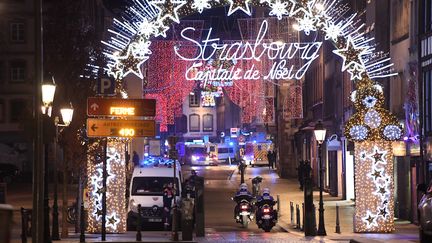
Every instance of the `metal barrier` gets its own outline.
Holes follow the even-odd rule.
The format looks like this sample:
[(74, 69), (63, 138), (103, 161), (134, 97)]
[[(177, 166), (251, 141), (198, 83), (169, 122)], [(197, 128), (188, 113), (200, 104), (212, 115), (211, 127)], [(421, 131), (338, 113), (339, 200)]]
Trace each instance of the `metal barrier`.
[(296, 229), (300, 229), (300, 211), (299, 206), (300, 205), (296, 204), (296, 219), (297, 223), (296, 225)]
[(280, 218), (281, 214), (281, 209), (280, 211), (281, 207), (280, 195), (277, 195), (277, 213), (278, 219)]
[(26, 209), (22, 207), (21, 208), (21, 231), (21, 237), (22, 243), (27, 243), (27, 237), (31, 237), (31, 232), (32, 232), (31, 228), (32, 216), (32, 209)]
[(336, 205), (336, 226), (335, 233), (336, 233), (340, 234), (341, 232), (340, 228), (339, 213), (339, 207), (337, 203)]
[(315, 219), (313, 222), (314, 225), (313, 226), (314, 229), (317, 229), (316, 218), (316, 209), (317, 211), (315, 204), (313, 204), (313, 219)]
[(290, 201), (290, 215), (291, 225), (294, 225), (294, 205), (292, 201)]
[(304, 231), (305, 221), (305, 210), (304, 203), (302, 203), (302, 226), (300, 228), (301, 231)]

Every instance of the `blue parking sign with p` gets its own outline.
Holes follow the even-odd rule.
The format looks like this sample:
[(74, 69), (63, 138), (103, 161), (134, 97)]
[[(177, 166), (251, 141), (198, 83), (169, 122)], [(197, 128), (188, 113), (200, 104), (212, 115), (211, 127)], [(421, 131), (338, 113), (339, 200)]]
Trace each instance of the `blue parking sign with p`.
[(101, 95), (114, 95), (115, 93), (115, 79), (111, 77), (101, 77), (103, 78), (98, 78), (97, 83), (97, 93)]

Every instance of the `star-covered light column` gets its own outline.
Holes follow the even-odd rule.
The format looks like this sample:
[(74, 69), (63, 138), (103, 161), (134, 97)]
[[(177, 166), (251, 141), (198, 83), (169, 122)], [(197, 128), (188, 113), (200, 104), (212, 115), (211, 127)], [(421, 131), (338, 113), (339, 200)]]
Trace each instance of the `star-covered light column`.
[(355, 152), (355, 179), (356, 205), (354, 217), (354, 232), (392, 232), (394, 229), (393, 211), (394, 203), (393, 153), (391, 145), (392, 141), (400, 139), (402, 132), (402, 128), (395, 116), (388, 111), (384, 109), (384, 96), (382, 88), (377, 84), (373, 84), (373, 81), (364, 76), (361, 80), (356, 81), (357, 90), (352, 93), (351, 97), (355, 107), (356, 111), (345, 126), (345, 136), (350, 140), (354, 142)]
[(380, 141), (368, 141), (360, 143), (355, 143), (355, 166), (356, 202), (354, 218), (354, 232), (390, 232), (394, 231), (394, 203), (393, 196), (394, 192), (393, 175), (393, 159), (391, 142), (382, 140)]
[[(126, 176), (125, 153), (125, 144), (117, 139), (110, 139), (107, 146), (107, 187), (103, 189), (103, 163), (102, 161), (103, 157), (101, 154), (97, 155), (93, 153), (88, 153), (87, 171), (88, 175), (86, 203), (88, 212), (87, 217), (88, 226), (86, 230), (90, 233), (100, 233), (102, 225), (102, 194), (106, 189), (107, 201), (106, 225), (107, 233), (124, 233), (126, 230), (126, 201), (124, 195), (126, 195)], [(98, 155), (100, 159), (96, 159)], [(96, 143), (94, 146), (98, 146)]]

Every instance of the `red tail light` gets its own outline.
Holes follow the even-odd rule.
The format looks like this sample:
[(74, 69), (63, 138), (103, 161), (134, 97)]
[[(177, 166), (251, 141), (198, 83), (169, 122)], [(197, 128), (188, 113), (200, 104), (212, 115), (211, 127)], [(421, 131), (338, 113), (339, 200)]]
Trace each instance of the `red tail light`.
[(265, 213), (270, 213), (270, 209), (268, 208), (264, 208), (263, 211)]
[(241, 209), (243, 210), (247, 210), (248, 209), (248, 205), (241, 205)]

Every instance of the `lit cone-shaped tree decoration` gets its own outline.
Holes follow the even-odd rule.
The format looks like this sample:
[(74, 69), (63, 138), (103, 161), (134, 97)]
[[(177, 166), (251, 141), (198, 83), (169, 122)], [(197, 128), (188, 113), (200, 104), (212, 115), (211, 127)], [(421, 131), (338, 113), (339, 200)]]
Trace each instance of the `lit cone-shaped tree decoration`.
[(355, 143), (355, 157), (356, 205), (354, 217), (354, 232), (390, 232), (394, 231), (394, 203), (393, 196), (394, 192), (393, 175), (393, 157), (391, 145), (391, 141), (398, 140), (402, 134), (402, 128), (395, 116), (383, 108), (384, 102), (384, 96), (381, 86), (374, 84), (368, 77), (363, 77), (363, 79), (357, 82), (357, 90), (352, 93), (352, 100), (356, 109), (356, 113), (349, 120), (345, 128), (345, 136)]

